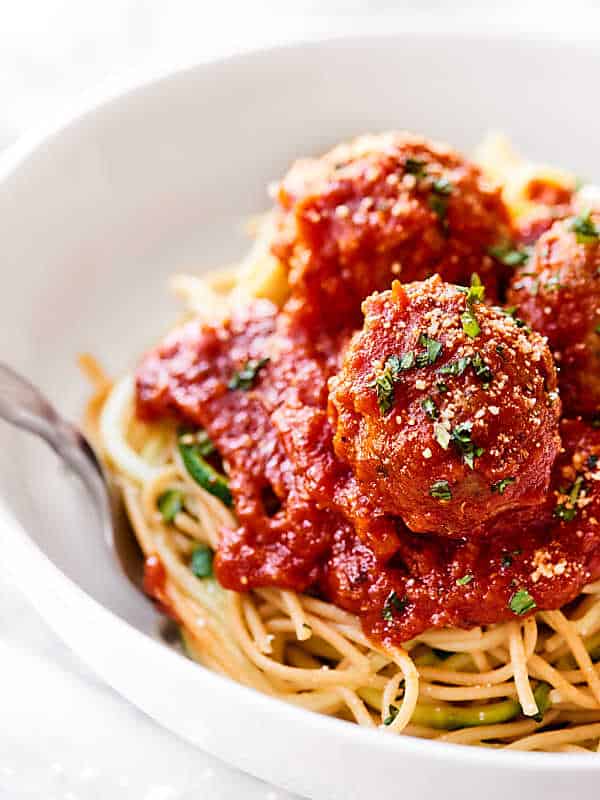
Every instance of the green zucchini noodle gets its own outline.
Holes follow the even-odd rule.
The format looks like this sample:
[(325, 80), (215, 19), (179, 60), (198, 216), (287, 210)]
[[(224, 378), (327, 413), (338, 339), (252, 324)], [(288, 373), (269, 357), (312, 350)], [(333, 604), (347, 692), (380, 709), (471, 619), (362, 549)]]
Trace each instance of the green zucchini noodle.
[[(255, 590), (241, 594), (223, 589), (212, 575), (210, 555), (218, 546), (221, 529), (237, 524), (227, 502), (227, 480), (201, 459), (196, 466), (187, 458), (174, 423), (141, 424), (134, 415), (134, 379), (130, 374), (112, 385), (89, 358), (84, 365), (100, 390), (88, 409), (89, 427), (99, 451), (122, 490), (131, 523), (144, 555), (158, 559), (166, 575), (160, 599), (179, 623), (184, 650), (189, 657), (208, 668), (286, 702), (395, 735), (406, 735), (470, 745), (525, 750), (596, 752), (600, 747), (600, 581), (588, 586), (567, 609), (539, 613), (526, 619), (468, 630), (453, 629), (429, 630), (398, 648), (385, 649), (364, 636), (358, 617), (320, 599), (273, 588)], [(269, 227), (269, 218), (257, 221), (257, 244), (236, 273), (218, 273), (206, 278), (176, 276), (172, 287), (185, 301), (188, 315), (211, 314), (212, 319), (226, 315), (230, 303), (239, 303), (249, 296), (266, 296), (281, 304), (286, 296), (286, 277), (261, 238), (261, 230)], [(504, 162), (511, 159), (511, 198), (522, 198), (521, 182), (532, 179), (532, 168), (506, 155), (506, 144), (490, 141), (485, 152), (489, 172), (508, 170)], [(219, 497), (205, 489), (194, 470), (212, 469), (211, 481), (223, 480)], [(571, 178), (552, 173), (555, 182)]]

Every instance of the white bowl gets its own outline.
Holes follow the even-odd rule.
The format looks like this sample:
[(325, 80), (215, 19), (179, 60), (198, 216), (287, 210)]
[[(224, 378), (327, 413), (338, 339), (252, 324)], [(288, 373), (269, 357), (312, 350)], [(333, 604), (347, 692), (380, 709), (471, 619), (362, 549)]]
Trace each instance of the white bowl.
[[(392, 128), (407, 128), (447, 140), (468, 152), (489, 128), (505, 129), (529, 156), (567, 166), (588, 177), (599, 177), (600, 122), (592, 83), (600, 68), (600, 52), (594, 44), (408, 34), (321, 42), (258, 52), (177, 72), (93, 104), (61, 126), (16, 147), (0, 163), (0, 234), (2, 289), (0, 296), (0, 355), (42, 386), (61, 409), (77, 418), (88, 390), (74, 363), (78, 351), (93, 351), (114, 374), (133, 364), (139, 352), (164, 330), (175, 309), (164, 288), (168, 274), (184, 265), (201, 269), (237, 259), (246, 247), (241, 221), (268, 205), (265, 188), (294, 157), (318, 151), (349, 134)], [(489, 800), (526, 797), (565, 798), (576, 782), (579, 793), (594, 795), (600, 782), (600, 761), (576, 755), (525, 754), (458, 747), (370, 731), (291, 707), (214, 675), (165, 647), (157, 636), (158, 616), (114, 568), (79, 489), (41, 444), (3, 427), (0, 433), (0, 534), (4, 564), (50, 624), (106, 681), (157, 720), (190, 741), (249, 772), (313, 798), (440, 797), (451, 800), (484, 795)]]

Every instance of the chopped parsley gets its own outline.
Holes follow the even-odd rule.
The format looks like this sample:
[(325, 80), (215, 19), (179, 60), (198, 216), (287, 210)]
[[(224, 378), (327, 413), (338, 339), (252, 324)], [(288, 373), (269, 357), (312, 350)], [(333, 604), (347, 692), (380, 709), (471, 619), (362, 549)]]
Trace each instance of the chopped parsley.
[(396, 592), (393, 589), (388, 595), (382, 610), (382, 616), (385, 621), (391, 621), (396, 613), (402, 613), (408, 605), (409, 601), (408, 597), (406, 596), (399, 598)]
[(415, 363), (415, 355), (414, 351), (409, 351), (400, 357), (398, 367), (398, 371), (411, 369)]
[(471, 357), (467, 356), (466, 357), (462, 357), (453, 362), (448, 363), (439, 369), (439, 374), (447, 374), (453, 376), (461, 376), (471, 363)]
[(471, 365), (475, 373), (476, 377), (482, 381), (484, 389), (488, 388), (493, 379), (493, 374), (491, 370), (484, 360), (480, 353), (475, 352), (471, 360)]
[(442, 177), (434, 181), (432, 185), (432, 190), (435, 194), (443, 196), (447, 196), (451, 194), (453, 190), (453, 186), (451, 182), (446, 177)]
[(596, 326), (594, 330), (595, 330), (595, 333), (600, 334), (600, 324)]
[(470, 469), (474, 469), (474, 461), (475, 457), (479, 457), (484, 453), (484, 449), (476, 445), (471, 439), (471, 435), (473, 424), (471, 421), (466, 421), (454, 427), (451, 433), (451, 441), (460, 452), (464, 462)]
[(429, 493), (432, 498), (444, 501), (448, 501), (452, 499), (452, 493), (448, 481), (444, 480), (440, 480), (435, 482), (431, 485)]
[(434, 437), (440, 446), (445, 450), (447, 450), (450, 443), (451, 437), (450, 433), (444, 425), (438, 422), (435, 422), (433, 428), (434, 433)]
[(419, 345), (425, 348), (425, 351), (416, 355), (415, 362), (417, 367), (424, 367), (434, 364), (441, 354), (443, 347), (442, 343), (422, 333), (419, 337)]
[(387, 358), (382, 372), (368, 385), (376, 389), (377, 400), (380, 411), (383, 415), (387, 414), (393, 406), (395, 394), (395, 385), (399, 380), (401, 372), (412, 368), (415, 364), (415, 355), (414, 351), (410, 351), (400, 356), (396, 355), (392, 355)]
[(212, 549), (206, 545), (202, 544), (196, 547), (192, 554), (190, 568), (193, 574), (199, 578), (204, 578), (212, 576), (213, 572), (213, 561), (214, 555)]
[(392, 355), (387, 358), (383, 369), (368, 386), (375, 389), (379, 408), (382, 415), (388, 414), (394, 405), (395, 393), (395, 385), (400, 379), (401, 372), (411, 369), (415, 366), (420, 368), (434, 364), (444, 349), (442, 343), (422, 333), (419, 336), (418, 345), (425, 349), (417, 354), (412, 350), (400, 355)]
[(387, 726), (391, 725), (399, 713), (399, 709), (394, 704), (390, 704), (388, 708), (388, 716), (384, 719), (383, 724)]
[(468, 573), (462, 577), (456, 580), (456, 582), (455, 582), (457, 586), (465, 586), (472, 582), (474, 580), (474, 576), (472, 574)]
[(427, 416), (431, 419), (436, 419), (439, 415), (439, 410), (436, 405), (433, 399), (429, 396), (421, 402), (421, 406), (425, 412)]
[(501, 564), (503, 568), (507, 568), (512, 566), (513, 561), (513, 557), (520, 555), (522, 553), (521, 549), (517, 549), (512, 551), (504, 553), (501, 560)]
[(488, 248), (488, 254), (506, 266), (513, 267), (519, 266), (527, 262), (530, 256), (530, 252), (527, 248), (521, 249), (517, 249), (509, 240)]
[(397, 379), (397, 371), (394, 359), (398, 358), (393, 356), (387, 359), (384, 369), (374, 380), (370, 385), (376, 389), (377, 404), (382, 415), (387, 414), (393, 406), (395, 397), (395, 382)]
[(597, 466), (599, 456), (597, 455), (592, 454), (588, 456), (587, 461), (587, 465), (588, 469), (593, 470), (595, 470)]
[(514, 477), (506, 477), (495, 483), (490, 486), (492, 493), (497, 493), (503, 495), (508, 486), (515, 482), (516, 478)]
[(442, 381), (440, 381), (435, 384), (437, 390), (441, 393), (446, 393), (450, 390), (449, 389), (446, 383)]
[(420, 159), (413, 158), (409, 158), (406, 159), (404, 167), (406, 173), (414, 175), (418, 179), (422, 178), (426, 175), (425, 168), (426, 162)]
[(572, 521), (576, 516), (578, 512), (577, 503), (578, 498), (585, 488), (582, 476), (578, 476), (571, 486), (563, 492), (562, 489), (560, 494), (567, 495), (566, 501), (557, 504), (554, 510), (554, 516), (564, 521)]
[(473, 274), (471, 280), (471, 285), (467, 292), (467, 308), (461, 315), (461, 322), (463, 330), (470, 338), (475, 338), (480, 332), (480, 327), (474, 312), (474, 303), (483, 301), (485, 289), (480, 280), (477, 274)]
[(485, 294), (485, 288), (477, 274), (473, 273), (471, 277), (471, 284), (467, 292), (467, 302), (470, 303), (483, 301)]
[(464, 356), (456, 360), (445, 365), (439, 369), (439, 373), (457, 377), (461, 376), (470, 365), (476, 376), (482, 382), (484, 390), (488, 388), (493, 379), (493, 374), (490, 368), (484, 360), (480, 353), (476, 352), (471, 356)]
[(448, 224), (446, 217), (448, 204), (447, 197), (433, 193), (428, 200), (428, 204), (430, 208), (437, 216), (441, 224), (443, 230), (447, 230)]
[(523, 320), (516, 316), (517, 306), (509, 306), (504, 308), (499, 306), (494, 306), (493, 309), (511, 318), (519, 328), (523, 329), (525, 333), (529, 333), (532, 331)]
[(244, 365), (240, 370), (235, 372), (228, 383), (228, 389), (235, 390), (249, 391), (253, 387), (259, 372), (270, 360), (267, 356), (257, 360), (253, 359), (246, 361)]
[(581, 244), (595, 244), (600, 238), (600, 230), (595, 224), (591, 217), (591, 213), (589, 209), (586, 212), (572, 219), (570, 228), (576, 235), (576, 241)]
[(562, 283), (561, 285), (559, 276), (553, 276), (543, 285), (544, 289), (550, 292), (559, 290), (563, 288)]
[(170, 489), (161, 494), (158, 498), (157, 505), (163, 519), (167, 523), (172, 523), (178, 513), (182, 511), (183, 507), (183, 501), (184, 497), (183, 492), (174, 489)]
[(537, 606), (535, 601), (526, 589), (520, 589), (511, 595), (508, 606), (514, 614), (521, 616), (536, 608)]

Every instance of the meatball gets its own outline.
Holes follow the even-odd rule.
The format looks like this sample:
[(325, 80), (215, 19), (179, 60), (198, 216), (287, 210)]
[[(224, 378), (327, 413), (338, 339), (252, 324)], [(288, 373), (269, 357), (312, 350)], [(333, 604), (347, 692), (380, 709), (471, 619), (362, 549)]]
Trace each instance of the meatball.
[(364, 303), (365, 324), (348, 346), (340, 373), (330, 380), (329, 407), (336, 455), (350, 466), (363, 495), (372, 498), (377, 513), (398, 515), (412, 532), (434, 532), (447, 536), (469, 537), (484, 534), (488, 522), (502, 512), (524, 508), (542, 503), (549, 484), (550, 469), (560, 447), (558, 424), (561, 410), (554, 364), (543, 337), (522, 327), (510, 315), (482, 303), (482, 286), (475, 282), (469, 290), (442, 282), (438, 275), (427, 280), (403, 285), (395, 281), (391, 290), (371, 296)]
[(360, 324), (360, 303), (369, 294), (389, 288), (394, 277), (407, 281), (423, 279), (437, 273), (450, 282), (468, 282), (473, 272), (479, 273), (493, 298), (504, 267), (488, 255), (489, 248), (510, 238), (509, 218), (498, 189), (489, 184), (477, 167), (449, 148), (405, 133), (390, 133), (374, 136), (365, 136), (335, 148), (320, 159), (298, 161), (278, 187), (279, 225), (272, 251), (287, 265), (292, 291), (305, 307), (329, 318), (332, 304), (336, 307), (336, 323), (346, 314)]
[(600, 412), (600, 215), (584, 214), (555, 223), (538, 241), (528, 262), (515, 273), (508, 294), (508, 302), (517, 307), (517, 314), (537, 331), (546, 336), (559, 368), (559, 380), (562, 403), (567, 414), (592, 416)]

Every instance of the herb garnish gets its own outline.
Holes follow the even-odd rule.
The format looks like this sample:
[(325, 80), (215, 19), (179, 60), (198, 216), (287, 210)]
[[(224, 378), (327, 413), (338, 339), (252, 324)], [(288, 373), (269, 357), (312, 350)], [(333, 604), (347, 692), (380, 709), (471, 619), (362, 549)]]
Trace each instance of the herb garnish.
[(475, 373), (476, 377), (482, 381), (484, 390), (488, 388), (493, 379), (493, 374), (491, 370), (484, 360), (480, 353), (475, 352), (471, 360), (471, 365)]
[(453, 190), (453, 186), (451, 182), (446, 177), (442, 177), (434, 181), (432, 185), (432, 191), (438, 195), (447, 196), (451, 194)]
[(472, 574), (468, 573), (462, 577), (456, 580), (455, 582), (457, 586), (465, 586), (472, 582), (474, 580), (474, 576)]
[(508, 606), (514, 614), (521, 616), (536, 608), (537, 606), (535, 601), (526, 589), (520, 589), (511, 595)]
[(435, 482), (431, 485), (429, 493), (432, 498), (444, 501), (448, 501), (452, 499), (452, 493), (448, 481), (444, 480), (440, 480)]
[(409, 601), (408, 597), (406, 596), (399, 598), (396, 592), (393, 589), (388, 595), (382, 610), (382, 616), (385, 621), (391, 622), (395, 613), (402, 613), (408, 605)]
[(482, 381), (484, 390), (488, 388), (493, 379), (493, 374), (491, 370), (484, 360), (480, 353), (476, 352), (471, 356), (464, 356), (456, 360), (445, 365), (439, 369), (439, 374), (447, 374), (456, 377), (461, 376), (470, 365), (473, 369), (476, 376)]
[(561, 494), (568, 496), (565, 502), (557, 504), (554, 510), (554, 516), (564, 521), (572, 521), (576, 516), (578, 512), (577, 501), (580, 495), (584, 490), (584, 482), (582, 476), (578, 476), (570, 488), (563, 491), (561, 489)]
[(427, 416), (431, 419), (436, 419), (439, 415), (439, 410), (430, 395), (422, 401), (421, 406), (425, 412)]
[(397, 371), (406, 370), (410, 369), (414, 366), (415, 360), (415, 355), (414, 351), (409, 351), (402, 355), (400, 359), (398, 364)]
[(560, 282), (560, 276), (553, 276), (543, 285), (544, 289), (550, 292), (553, 291), (557, 291), (563, 288), (562, 284)]
[(425, 177), (425, 168), (426, 162), (422, 160), (410, 157), (406, 159), (404, 167), (406, 173), (414, 175), (418, 179)]
[(419, 337), (419, 345), (425, 348), (425, 352), (416, 355), (415, 362), (417, 367), (423, 367), (431, 365), (437, 360), (441, 353), (443, 348), (442, 343), (429, 337), (425, 334), (421, 333)]
[(471, 435), (473, 424), (471, 421), (466, 421), (454, 427), (451, 433), (451, 442), (455, 445), (462, 455), (464, 463), (471, 469), (474, 469), (474, 458), (479, 457), (484, 453), (484, 449), (476, 445), (471, 439)]
[(393, 408), (395, 392), (394, 384), (397, 377), (397, 372), (396, 363), (397, 357), (391, 357), (387, 358), (384, 369), (368, 386), (375, 387), (378, 406), (382, 415), (386, 414)]
[(389, 712), (388, 716), (384, 719), (383, 724), (387, 726), (391, 725), (399, 713), (399, 709), (394, 704), (390, 704), (388, 708)]
[(212, 549), (206, 545), (202, 544), (196, 547), (192, 554), (190, 568), (194, 575), (199, 578), (204, 578), (212, 576), (213, 572), (213, 559), (214, 555)]
[(501, 560), (501, 564), (503, 568), (507, 568), (511, 566), (513, 562), (513, 557), (516, 556), (521, 555), (522, 551), (521, 549), (516, 549), (509, 552), (504, 553)]
[(511, 484), (515, 482), (516, 478), (514, 477), (506, 477), (495, 483), (491, 484), (490, 488), (492, 493), (497, 493), (503, 495), (507, 487)]
[(171, 523), (179, 512), (183, 510), (183, 503), (184, 495), (180, 490), (170, 489), (161, 494), (158, 498), (157, 505), (163, 519), (167, 523)]
[(573, 218), (570, 228), (576, 235), (576, 241), (581, 244), (595, 244), (600, 238), (600, 230), (595, 224), (591, 217), (591, 212), (589, 209), (580, 215)]
[(453, 376), (461, 376), (471, 363), (471, 357), (467, 356), (466, 357), (462, 357), (453, 362), (448, 363), (439, 369), (439, 374), (447, 374)]
[(268, 356), (257, 360), (253, 359), (246, 361), (242, 368), (234, 373), (228, 384), (228, 389), (233, 390), (249, 391), (253, 386), (260, 370), (271, 360)]
[(447, 231), (448, 223), (446, 218), (448, 202), (446, 197), (434, 193), (428, 197), (428, 204), (431, 210), (435, 213), (439, 220), (444, 231)]
[(509, 240), (489, 248), (487, 253), (506, 266), (513, 267), (526, 263), (530, 256), (530, 251), (527, 249), (517, 249)]
[(447, 215), (448, 207), (448, 199), (453, 190), (453, 185), (447, 178), (442, 177), (437, 179), (432, 183), (431, 188), (432, 193), (428, 199), (428, 204), (430, 208), (437, 216), (443, 231), (447, 233), (448, 227)]
[(446, 393), (450, 390), (449, 389), (446, 383), (442, 381), (435, 383), (435, 385), (437, 390), (441, 393)]
[(471, 285), (467, 292), (467, 308), (461, 315), (461, 320), (463, 331), (471, 338), (475, 338), (480, 332), (480, 327), (474, 312), (474, 303), (483, 301), (485, 289), (480, 280), (477, 274), (473, 273), (471, 280)]
[(493, 306), (493, 309), (511, 318), (519, 328), (523, 329), (526, 334), (531, 333), (531, 330), (523, 320), (516, 316), (517, 306), (509, 306), (504, 308), (499, 306)]
[(395, 385), (399, 380), (400, 372), (410, 369), (415, 365), (415, 355), (414, 351), (410, 351), (400, 356), (392, 355), (387, 358), (383, 370), (368, 386), (376, 388), (377, 399), (380, 411), (384, 415), (390, 411), (394, 403)]
[(593, 470), (595, 470), (597, 466), (599, 457), (598, 455), (590, 454), (587, 459), (587, 465), (588, 469)]

